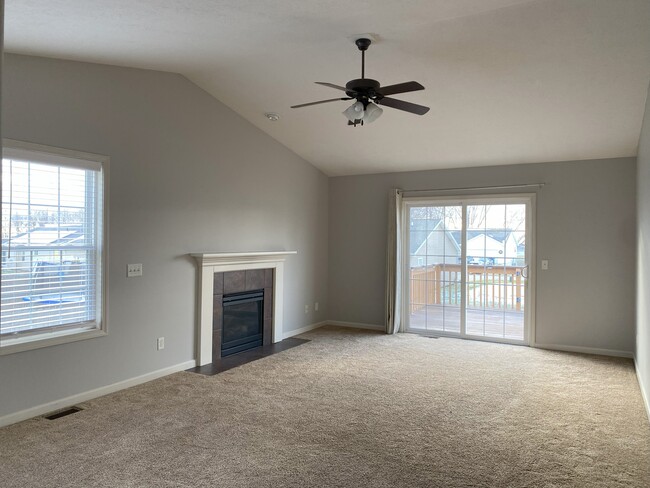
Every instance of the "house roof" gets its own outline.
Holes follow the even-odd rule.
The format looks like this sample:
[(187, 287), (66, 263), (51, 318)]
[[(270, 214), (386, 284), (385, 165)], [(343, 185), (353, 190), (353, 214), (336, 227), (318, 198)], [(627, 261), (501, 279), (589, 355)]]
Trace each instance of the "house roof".
[[(462, 0), (414, 0), (407, 2), (384, 0), (369, 2), (284, 0), (280, 1), (200, 0), (180, 2), (105, 0), (88, 5), (87, 0), (23, 0), (6, 2), (4, 44), (8, 52), (127, 66), (181, 73), (234, 111), (328, 175), (356, 174), (504, 164), (595, 159), (636, 155), (650, 73), (650, 3), (646, 0)], [(290, 105), (339, 97), (340, 91), (313, 83), (319, 81), (342, 85), (360, 75), (360, 54), (352, 40), (369, 31), (376, 40), (366, 54), (366, 75), (386, 86), (415, 79), (427, 89), (393, 97), (432, 108), (424, 117), (386, 107), (381, 119), (363, 127), (348, 127), (341, 113), (351, 102), (340, 101), (291, 110)], [(272, 123), (263, 113), (276, 111), (281, 119)]]
[[(483, 230), (467, 230), (467, 239), (470, 240), (480, 236), (484, 235), (491, 238), (498, 242), (504, 243), (508, 238), (513, 231), (508, 229), (487, 229)], [(450, 233), (453, 237), (458, 244), (461, 240), (461, 231), (451, 231)]]
[[(83, 240), (84, 234), (82, 227), (80, 225), (60, 226), (44, 225), (25, 232), (21, 233), (11, 238), (11, 244), (12, 248), (17, 248), (29, 246), (48, 246), (67, 245), (77, 241)], [(4, 248), (9, 243), (9, 239), (3, 239), (2, 244)]]

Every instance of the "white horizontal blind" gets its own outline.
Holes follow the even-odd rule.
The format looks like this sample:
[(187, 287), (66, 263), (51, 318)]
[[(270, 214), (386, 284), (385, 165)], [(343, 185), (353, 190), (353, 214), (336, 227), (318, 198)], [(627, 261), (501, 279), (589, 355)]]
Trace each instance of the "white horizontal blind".
[(12, 337), (35, 334), (69, 328), (97, 328), (101, 306), (100, 285), (101, 265), (100, 251), (101, 233), (101, 172), (89, 165), (85, 168), (76, 163), (68, 165), (58, 157), (47, 163), (47, 155), (31, 158), (5, 152), (2, 167), (2, 255), (0, 337)]

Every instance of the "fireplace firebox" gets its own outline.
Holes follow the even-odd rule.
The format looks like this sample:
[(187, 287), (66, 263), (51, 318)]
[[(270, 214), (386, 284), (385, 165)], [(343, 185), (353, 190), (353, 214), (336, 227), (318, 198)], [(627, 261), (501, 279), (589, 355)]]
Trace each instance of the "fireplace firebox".
[(221, 350), (221, 356), (224, 357), (263, 345), (264, 319), (264, 289), (222, 295), (222, 302), (223, 310), (223, 320)]

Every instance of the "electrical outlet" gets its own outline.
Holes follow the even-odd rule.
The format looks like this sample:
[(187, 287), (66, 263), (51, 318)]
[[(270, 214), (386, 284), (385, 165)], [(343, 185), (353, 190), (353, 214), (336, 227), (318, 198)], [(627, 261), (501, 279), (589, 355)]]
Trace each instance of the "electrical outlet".
[(143, 265), (140, 263), (136, 264), (128, 264), (127, 267), (127, 277), (133, 277), (142, 276), (143, 274)]
[(157, 340), (157, 350), (163, 350), (165, 346), (165, 338), (163, 337), (159, 337)]
[(549, 261), (547, 260), (542, 260), (541, 263), (541, 269), (544, 270), (548, 270), (549, 268)]
[(305, 314), (308, 314), (309, 312), (309, 305), (305, 305)]
[(314, 307), (314, 311), (318, 311), (319, 309), (319, 302), (315, 302)]

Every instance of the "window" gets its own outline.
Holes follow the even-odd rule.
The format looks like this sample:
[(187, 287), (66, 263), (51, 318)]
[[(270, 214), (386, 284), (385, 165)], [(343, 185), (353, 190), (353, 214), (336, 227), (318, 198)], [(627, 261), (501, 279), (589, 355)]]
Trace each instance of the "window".
[(106, 329), (106, 245), (105, 217), (108, 158), (95, 155), (5, 140), (2, 163), (2, 249), (0, 327), (0, 353), (13, 352), (103, 335)]

